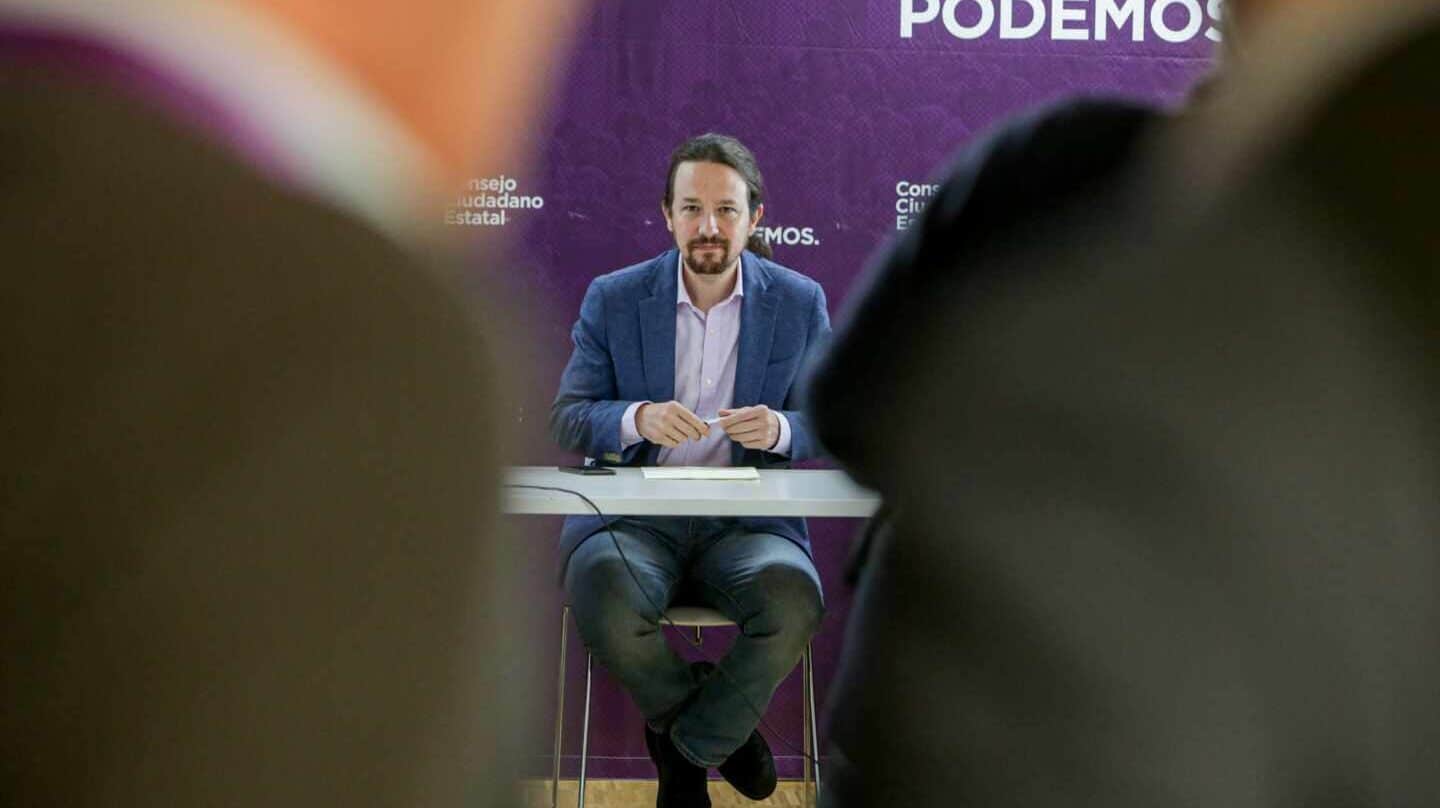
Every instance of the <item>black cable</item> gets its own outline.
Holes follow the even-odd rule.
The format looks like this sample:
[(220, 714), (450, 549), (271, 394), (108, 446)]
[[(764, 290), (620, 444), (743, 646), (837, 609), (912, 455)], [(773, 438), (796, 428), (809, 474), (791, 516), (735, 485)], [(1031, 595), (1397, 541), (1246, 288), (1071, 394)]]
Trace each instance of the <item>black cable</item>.
[[(702, 645), (698, 640), (691, 640), (689, 634), (671, 620), (665, 609), (660, 609), (641, 583), (603, 512), (591, 499), (581, 492), (561, 487), (507, 483), (502, 487), (509, 488), (548, 491), (574, 495), (586, 503), (602, 521), (604, 527), (634, 583), (651, 608), (659, 615), (662, 623), (678, 633), (684, 641), (697, 651), (703, 660), (712, 664), (739, 696), (764, 729), (786, 749), (802, 757), (807, 766), (817, 762), (816, 757), (797, 748), (767, 722), (762, 711), (749, 698), (719, 661), (709, 659), (701, 649)], [(811, 705), (807, 702), (805, 707), (807, 720), (817, 721), (815, 716), (809, 716)], [(815, 752), (818, 756), (819, 738), (814, 738)], [(811, 677), (813, 682), (814, 673), (812, 661)]]

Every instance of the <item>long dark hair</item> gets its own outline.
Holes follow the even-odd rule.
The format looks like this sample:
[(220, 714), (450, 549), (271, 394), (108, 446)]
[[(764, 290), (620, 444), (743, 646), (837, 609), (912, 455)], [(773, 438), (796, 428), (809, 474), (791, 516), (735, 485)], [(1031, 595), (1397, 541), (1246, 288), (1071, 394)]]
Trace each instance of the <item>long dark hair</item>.
[[(674, 181), (679, 165), (685, 162), (709, 162), (729, 166), (742, 177), (747, 189), (749, 210), (752, 215), (764, 198), (764, 182), (753, 153), (736, 138), (716, 133), (707, 133), (690, 138), (675, 149), (670, 158), (663, 201), (664, 210), (669, 211), (673, 202)], [(750, 234), (745, 247), (755, 254), (768, 259), (773, 257), (773, 250), (758, 231)]]

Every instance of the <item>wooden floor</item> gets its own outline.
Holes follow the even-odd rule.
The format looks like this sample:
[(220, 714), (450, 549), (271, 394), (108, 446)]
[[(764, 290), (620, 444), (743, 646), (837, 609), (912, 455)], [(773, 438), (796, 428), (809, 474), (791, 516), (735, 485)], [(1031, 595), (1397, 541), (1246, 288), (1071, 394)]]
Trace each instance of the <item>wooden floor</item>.
[[(586, 808), (653, 808), (656, 801), (656, 782), (641, 780), (604, 780), (588, 779), (587, 783)], [(804, 782), (783, 779), (772, 796), (764, 801), (752, 801), (741, 795), (723, 781), (711, 780), (709, 787), (713, 808), (735, 808), (755, 806), (783, 806), (787, 808), (801, 808), (808, 805)], [(550, 808), (551, 784), (549, 780), (523, 781), (523, 808)], [(577, 804), (576, 780), (560, 780), (559, 800), (560, 808), (572, 808)]]

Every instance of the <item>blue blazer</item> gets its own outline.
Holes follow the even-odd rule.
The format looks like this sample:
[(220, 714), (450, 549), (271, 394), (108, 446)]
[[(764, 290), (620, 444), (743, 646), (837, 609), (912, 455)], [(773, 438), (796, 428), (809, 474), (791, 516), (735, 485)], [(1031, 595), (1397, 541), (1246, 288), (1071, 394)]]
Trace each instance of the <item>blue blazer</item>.
[[(635, 401), (665, 402), (674, 398), (678, 250), (672, 249), (653, 259), (596, 278), (588, 288), (572, 333), (573, 350), (550, 413), (550, 433), (561, 447), (581, 453), (603, 465), (630, 466), (655, 465), (660, 447), (644, 440), (622, 451), (620, 443), (622, 413)], [(800, 373), (819, 354), (831, 331), (825, 297), (818, 282), (745, 250), (742, 254), (744, 287), (733, 405), (739, 407), (763, 404), (786, 415), (792, 432), (789, 458), (732, 444), (732, 465), (777, 468), (818, 455), (807, 418), (796, 398)], [(806, 524), (802, 518), (742, 517), (738, 519), (748, 530), (785, 536), (810, 553)], [(597, 516), (567, 517), (560, 540), (561, 565), (581, 542), (605, 526)]]

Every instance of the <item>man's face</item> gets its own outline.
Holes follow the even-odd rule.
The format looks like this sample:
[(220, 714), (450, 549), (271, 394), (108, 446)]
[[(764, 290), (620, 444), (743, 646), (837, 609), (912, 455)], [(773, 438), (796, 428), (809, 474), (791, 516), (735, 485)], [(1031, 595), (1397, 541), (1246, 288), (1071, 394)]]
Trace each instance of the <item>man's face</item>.
[(763, 205), (749, 211), (747, 188), (741, 175), (729, 166), (710, 162), (685, 162), (678, 165), (673, 184), (671, 209), (664, 211), (668, 228), (673, 234), (687, 267), (696, 274), (713, 275), (722, 274), (735, 264), (763, 213)]

